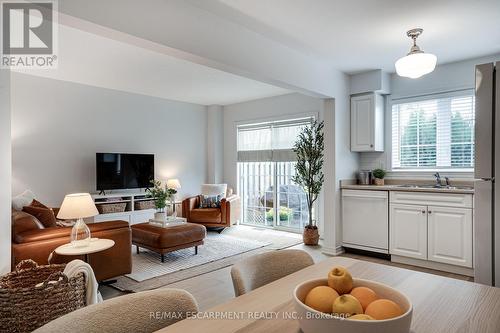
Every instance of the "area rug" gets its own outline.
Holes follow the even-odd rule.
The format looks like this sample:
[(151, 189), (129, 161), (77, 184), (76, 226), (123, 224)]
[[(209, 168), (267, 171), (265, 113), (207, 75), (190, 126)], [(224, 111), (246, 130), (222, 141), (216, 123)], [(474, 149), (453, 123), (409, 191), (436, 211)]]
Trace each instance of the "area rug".
[(258, 241), (249, 240), (231, 236), (212, 233), (208, 233), (203, 245), (199, 247), (198, 255), (195, 255), (194, 248), (188, 248), (169, 253), (165, 255), (165, 262), (161, 262), (160, 255), (154, 252), (142, 248), (140, 254), (133, 255), (133, 266), (132, 273), (125, 276), (139, 282), (141, 282), (156, 277), (187, 269), (219, 260), (263, 247), (270, 244)]
[(280, 231), (244, 226), (237, 226), (226, 229), (222, 234), (209, 231), (204, 245), (199, 247), (199, 254), (194, 256), (194, 249), (184, 249), (165, 255), (165, 263), (161, 263), (160, 256), (147, 250), (141, 249), (141, 253), (137, 255), (134, 250), (132, 255), (133, 271), (127, 276), (119, 277), (112, 286), (122, 291), (131, 292), (137, 292), (159, 288), (183, 280), (230, 266), (246, 257), (265, 252), (290, 247), (302, 242), (301, 236)]
[(259, 227), (255, 227), (243, 225), (240, 225), (227, 228), (221, 233), (224, 235), (228, 235), (244, 239), (272, 243), (267, 246), (268, 249), (275, 249), (277, 250), (287, 248), (302, 243), (302, 235), (283, 231)]

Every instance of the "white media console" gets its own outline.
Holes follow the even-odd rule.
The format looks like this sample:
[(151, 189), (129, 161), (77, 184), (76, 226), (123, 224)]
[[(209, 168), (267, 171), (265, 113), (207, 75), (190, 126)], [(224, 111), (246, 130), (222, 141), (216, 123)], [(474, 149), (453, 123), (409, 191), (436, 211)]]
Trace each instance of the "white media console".
[(154, 217), (155, 209), (144, 209), (136, 210), (137, 202), (153, 200), (144, 192), (138, 193), (123, 192), (125, 193), (117, 193), (100, 195), (96, 194), (91, 196), (97, 206), (106, 204), (121, 203), (126, 203), (125, 211), (121, 212), (104, 214), (100, 214), (88, 220), (89, 223), (95, 223), (116, 220), (123, 220), (128, 222), (131, 224), (136, 224), (146, 222)]

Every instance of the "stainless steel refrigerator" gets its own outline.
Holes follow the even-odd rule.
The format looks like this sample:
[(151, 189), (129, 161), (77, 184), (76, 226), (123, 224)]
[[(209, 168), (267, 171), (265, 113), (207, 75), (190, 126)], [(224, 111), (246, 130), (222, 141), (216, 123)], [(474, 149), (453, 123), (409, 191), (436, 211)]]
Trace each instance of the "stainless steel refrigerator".
[(500, 287), (500, 178), (495, 181), (496, 176), (500, 177), (500, 76), (498, 71), (500, 67), (500, 62), (476, 65), (475, 104), (476, 119), (475, 130), (475, 172), (474, 221), (474, 266), (475, 282)]

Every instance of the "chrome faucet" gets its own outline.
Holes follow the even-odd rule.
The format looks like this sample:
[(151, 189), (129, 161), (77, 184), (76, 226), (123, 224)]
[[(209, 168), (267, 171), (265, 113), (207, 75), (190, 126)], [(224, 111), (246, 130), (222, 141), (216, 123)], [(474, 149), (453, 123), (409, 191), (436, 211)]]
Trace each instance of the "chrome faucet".
[(446, 185), (448, 187), (452, 186), (450, 185), (450, 181), (449, 177), (445, 177)]
[(439, 188), (442, 187), (441, 181), (441, 177), (439, 173), (440, 172), (436, 172), (434, 175), (435, 178), (436, 176), (436, 182), (435, 187)]

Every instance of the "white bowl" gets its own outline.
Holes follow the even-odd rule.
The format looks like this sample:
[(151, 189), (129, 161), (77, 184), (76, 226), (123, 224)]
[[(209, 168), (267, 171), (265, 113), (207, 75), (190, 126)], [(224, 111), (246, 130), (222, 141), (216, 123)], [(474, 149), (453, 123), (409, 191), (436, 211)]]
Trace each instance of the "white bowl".
[(375, 291), (379, 298), (389, 299), (395, 302), (401, 307), (404, 312), (401, 316), (385, 320), (374, 320), (366, 321), (345, 319), (322, 313), (304, 304), (305, 298), (309, 291), (318, 286), (328, 286), (327, 278), (306, 281), (297, 286), (294, 291), (294, 301), (301, 329), (305, 333), (327, 333), (338, 332), (361, 333), (409, 333), (410, 329), (413, 309), (412, 304), (406, 296), (398, 291), (386, 285), (368, 280), (358, 279), (353, 279), (353, 287), (357, 287), (362, 286), (370, 288)]

